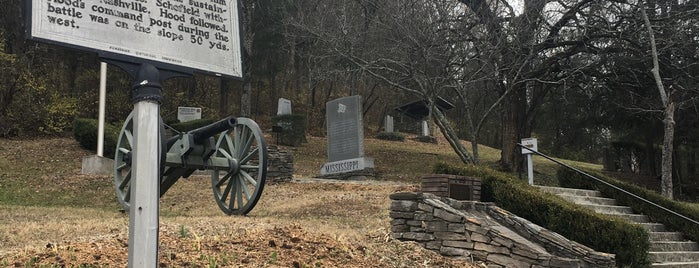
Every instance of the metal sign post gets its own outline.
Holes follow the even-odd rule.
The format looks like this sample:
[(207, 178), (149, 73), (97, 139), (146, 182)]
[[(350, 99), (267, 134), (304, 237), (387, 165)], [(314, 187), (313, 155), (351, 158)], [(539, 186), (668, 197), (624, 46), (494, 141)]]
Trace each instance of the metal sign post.
[(533, 185), (534, 181), (533, 180), (533, 165), (532, 154), (533, 154), (532, 150), (537, 152), (537, 139), (535, 138), (526, 138), (528, 139), (523, 139), (521, 140), (521, 144), (527, 148), (522, 148), (522, 154), (526, 154), (527, 158), (528, 183), (529, 185)]
[(132, 97), (134, 104), (134, 148), (131, 175), (135, 178), (131, 183), (130, 189), (132, 198), (131, 208), (129, 212), (129, 252), (128, 267), (157, 267), (158, 260), (159, 200), (160, 141), (159, 110), (162, 99), (159, 71), (153, 65), (145, 64), (140, 67), (133, 86)]

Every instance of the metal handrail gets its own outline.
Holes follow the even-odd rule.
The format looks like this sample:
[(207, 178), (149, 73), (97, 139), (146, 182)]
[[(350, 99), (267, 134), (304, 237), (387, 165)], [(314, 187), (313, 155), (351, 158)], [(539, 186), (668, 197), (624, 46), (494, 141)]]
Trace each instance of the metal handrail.
[(527, 149), (533, 153), (543, 157), (558, 164), (576, 172), (606, 185), (614, 189), (622, 192), (630, 196), (645, 202), (681, 218), (682, 218), (694, 224), (699, 225), (699, 222), (695, 220), (671, 210), (637, 195), (627, 191), (621, 188), (593, 176), (578, 169), (561, 162), (546, 155), (537, 151), (527, 147), (519, 143), (516, 143), (517, 146)]

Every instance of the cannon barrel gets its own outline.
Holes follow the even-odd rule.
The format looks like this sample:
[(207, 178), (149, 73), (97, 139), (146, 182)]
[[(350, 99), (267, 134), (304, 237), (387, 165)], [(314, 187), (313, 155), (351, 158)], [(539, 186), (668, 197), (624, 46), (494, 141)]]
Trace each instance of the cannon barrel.
[(230, 129), (234, 127), (236, 123), (236, 117), (230, 116), (226, 118), (206, 126), (196, 129), (187, 132), (192, 135), (194, 142), (198, 144), (203, 142), (210, 137), (212, 137), (217, 134)]

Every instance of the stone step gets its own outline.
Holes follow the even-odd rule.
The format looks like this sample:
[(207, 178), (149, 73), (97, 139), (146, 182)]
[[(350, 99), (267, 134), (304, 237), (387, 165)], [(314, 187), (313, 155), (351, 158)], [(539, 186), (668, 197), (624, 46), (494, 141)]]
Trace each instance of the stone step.
[(633, 215), (633, 212), (631, 208), (627, 206), (618, 206), (602, 205), (582, 204), (578, 204), (580, 205), (593, 210), (598, 213), (603, 214), (628, 214)]
[(655, 263), (678, 262), (699, 262), (699, 251), (685, 251), (663, 252), (658, 252), (650, 251), (648, 253), (652, 262)]
[(632, 222), (639, 223), (648, 223), (649, 219), (647, 215), (637, 214), (625, 214), (605, 213), (600, 213), (603, 214), (608, 215), (624, 219)]
[(562, 194), (573, 195), (582, 196), (601, 197), (601, 193), (599, 191), (593, 190), (586, 190), (570, 188), (555, 187), (543, 186), (536, 186), (540, 189), (547, 192), (555, 194)]
[(610, 206), (616, 205), (616, 200), (611, 198), (598, 197), (588, 196), (583, 196), (564, 194), (556, 194), (559, 196), (566, 200), (567, 200), (576, 204), (581, 204), (581, 205), (585, 204), (600, 205), (612, 205)]
[(699, 267), (699, 261), (697, 262), (673, 262), (655, 263), (651, 264), (651, 267), (668, 268), (695, 268)]
[(647, 223), (637, 223), (650, 232), (665, 232), (666, 230), (665, 226), (663, 224), (657, 223), (649, 223), (645, 222)]
[(699, 251), (699, 246), (696, 242), (690, 241), (651, 241), (649, 251), (658, 252), (681, 251)]
[(682, 233), (678, 232), (649, 232), (649, 237), (650, 241), (682, 241), (683, 237)]

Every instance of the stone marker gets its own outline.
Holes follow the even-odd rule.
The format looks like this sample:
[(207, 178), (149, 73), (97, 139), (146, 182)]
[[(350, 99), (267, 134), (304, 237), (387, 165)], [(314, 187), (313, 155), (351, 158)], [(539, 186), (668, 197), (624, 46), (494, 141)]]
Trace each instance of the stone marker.
[(364, 157), (362, 108), (360, 96), (351, 96), (334, 100), (326, 103), (326, 110), (328, 153), (328, 162), (321, 167), (321, 175), (325, 175), (343, 173), (365, 170), (374, 167), (373, 159)]
[(184, 122), (201, 119), (201, 117), (202, 109), (198, 107), (178, 107), (178, 112), (177, 117), (179, 121), (180, 122)]
[(389, 115), (387, 115), (385, 119), (385, 124), (384, 128), (385, 132), (394, 132), (394, 126), (393, 117)]
[(277, 115), (282, 115), (291, 114), (292, 112), (291, 105), (291, 101), (287, 99), (281, 98), (279, 98), (278, 103), (278, 108)]
[(421, 123), (422, 129), (422, 133), (421, 131), (422, 136), (430, 136), (429, 126), (427, 121), (422, 121)]

